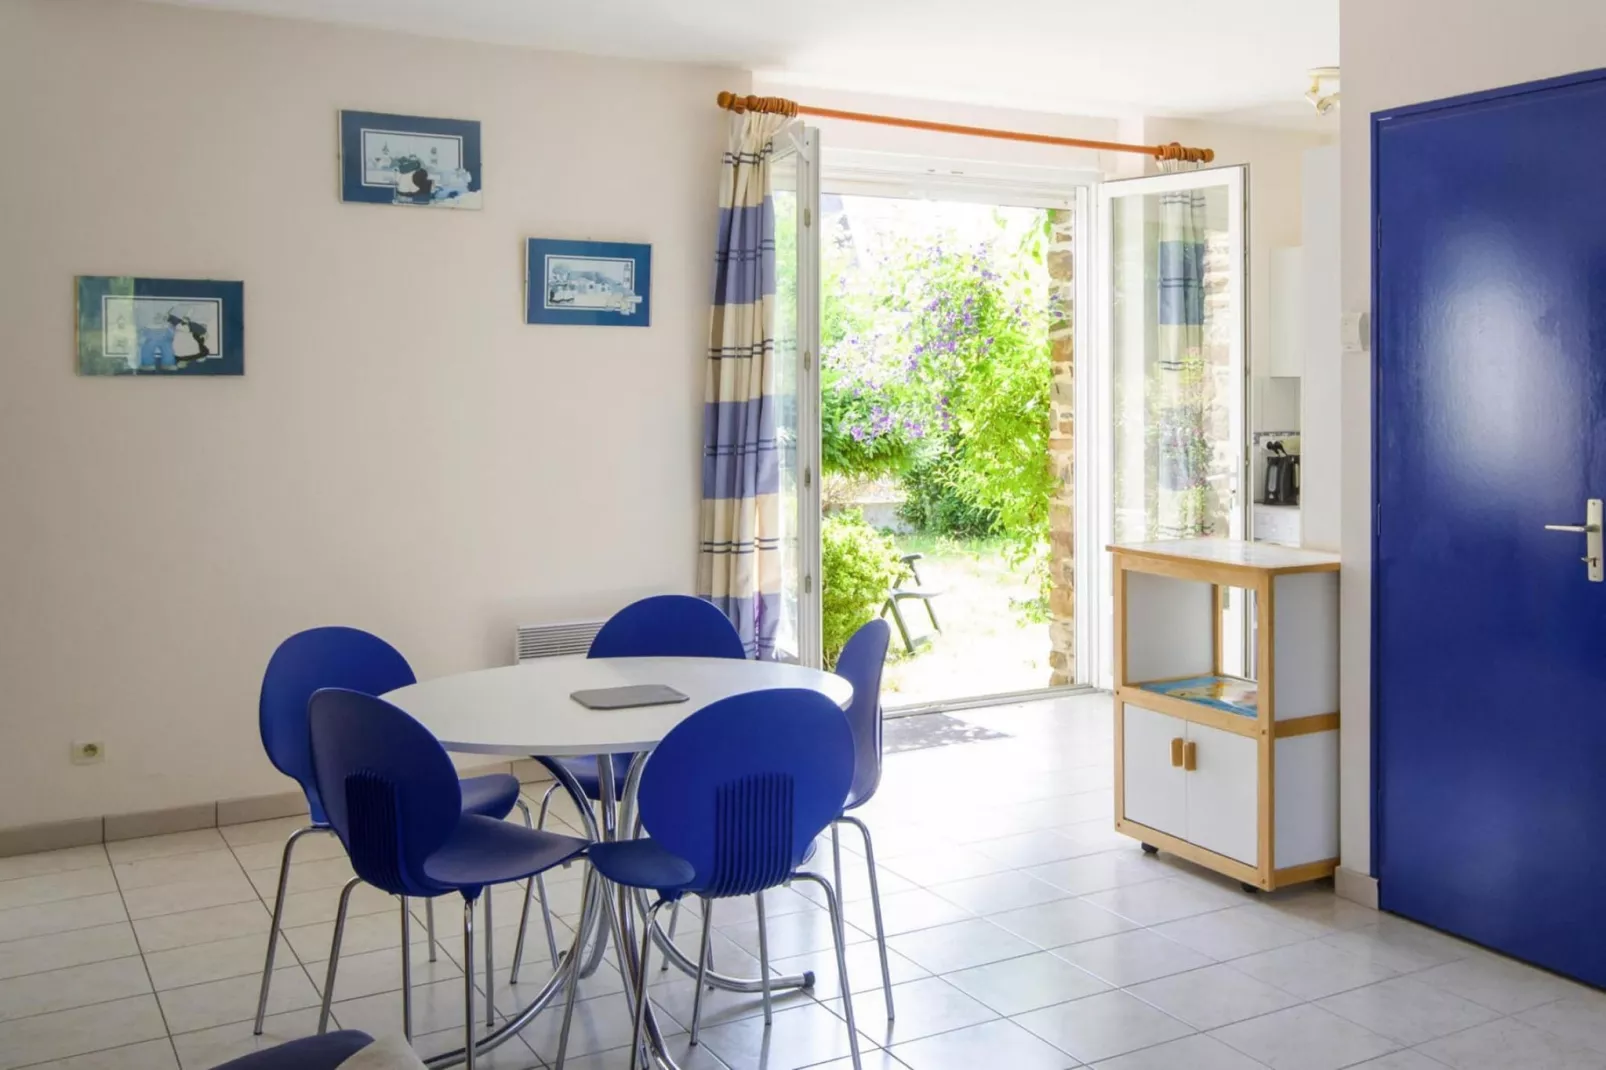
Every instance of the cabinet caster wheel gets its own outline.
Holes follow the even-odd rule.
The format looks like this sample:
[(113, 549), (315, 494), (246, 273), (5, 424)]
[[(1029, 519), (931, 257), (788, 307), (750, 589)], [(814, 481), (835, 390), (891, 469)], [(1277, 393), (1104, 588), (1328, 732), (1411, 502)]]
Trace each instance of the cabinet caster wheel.
[(1158, 847), (1146, 843), (1142, 843), (1141, 846), (1143, 853), (1150, 855), (1154, 855), (1158, 853), (1159, 849)]
[(1261, 892), (1261, 888), (1247, 882), (1240, 882), (1241, 889), (1246, 893), (1253, 895), (1257, 895)]

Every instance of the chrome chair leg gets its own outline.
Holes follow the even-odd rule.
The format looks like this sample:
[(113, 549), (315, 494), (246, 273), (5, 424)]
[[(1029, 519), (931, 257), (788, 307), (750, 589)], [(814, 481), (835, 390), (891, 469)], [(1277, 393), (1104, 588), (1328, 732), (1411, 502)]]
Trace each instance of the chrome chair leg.
[[(583, 948), (586, 926), (583, 915), (575, 927), (575, 938), (565, 960), (569, 973), (563, 1020), (560, 1031), (557, 1057), (554, 1066), (554, 1070), (563, 1070), (575, 1003), (580, 980), (580, 960)], [(581, 897), (582, 910), (590, 906), (596, 872), (587, 866)], [(612, 910), (602, 904), (596, 905), (602, 908)]]
[(407, 897), (401, 896), (400, 901), (401, 954), (402, 980), (402, 1009), (404, 1037), (410, 1044), (413, 1038), (412, 1019), (410, 930), (409, 902)]
[[(476, 1063), (475, 1024), (474, 943), (474, 900), (465, 896), (463, 911), (463, 956), (465, 1007), (464, 1065), (468, 1070), (474, 1070)], [(483, 889), (482, 894), (489, 895), (489, 889)]]
[(637, 984), (633, 1021), (631, 1056), (628, 1070), (637, 1070), (638, 1065), (644, 1070), (651, 1070), (651, 1061), (644, 1057), (642, 1049), (643, 1031), (648, 994), (648, 958), (653, 941), (652, 930), (659, 910), (666, 904), (661, 899), (649, 909), (644, 920), (643, 941), (639, 966), (636, 980)]
[(833, 866), (834, 887), (837, 894), (839, 905), (845, 904), (845, 892), (843, 880), (840, 840), (837, 825), (834, 821), (830, 826)]
[(701, 901), (702, 909), (702, 920), (701, 939), (689, 1041), (692, 1046), (699, 1044), (700, 1021), (700, 1013), (705, 990), (711, 940), (712, 900), (704, 897)]
[(433, 962), (437, 961), (437, 946), (433, 902), (433, 898), (426, 898), (425, 903), (426, 926), (428, 945), (428, 961)]
[(888, 1020), (895, 1019), (895, 1012), (881, 902), (879, 894), (879, 884), (872, 838), (867, 824), (856, 817), (845, 815), (840, 820), (851, 824), (860, 832), (864, 843), (876, 937), (878, 946)]
[(329, 961), (327, 967), (317, 1032), (321, 1034), (326, 1033), (331, 1013), (332, 1000), (338, 964), (343, 938), (343, 933), (352, 892), (361, 881), (360, 877), (354, 876), (346, 882), (341, 891), (334, 927)]
[(755, 894), (759, 942), (763, 1014), (766, 1027), (772, 1025), (772, 999), (767, 938), (767, 927), (764, 902), (764, 892)]
[[(534, 877), (525, 881), (525, 893), (520, 915), (519, 927), (517, 933), (510, 977), (510, 984), (516, 984), (523, 953), (531, 899), (534, 893)], [(526, 827), (533, 829), (534, 825), (529, 807), (521, 795), (515, 802), (520, 810)]]
[(254, 1035), (262, 1035), (277, 945), (280, 934), (293, 848), (302, 836), (312, 832), (329, 832), (329, 827), (315, 824), (303, 827), (292, 832), (285, 842), (282, 855), (271, 927), (267, 946), (253, 1031)]
[[(672, 907), (666, 936), (671, 943), (674, 939), (680, 913), (681, 902), (677, 899)], [(670, 957), (666, 955), (660, 967), (660, 972), (667, 972), (670, 967)]]
[(487, 1027), (495, 1027), (494, 983), (494, 953), (493, 944), (494, 928), (492, 914), (492, 889), (487, 888), (484, 893), (485, 930), (484, 936), (485, 952), (485, 991), (486, 1023)]
[(843, 884), (841, 850), (837, 825), (834, 821), (830, 827), (833, 862), (834, 880), (839, 902), (845, 902), (845, 890)]
[[(543, 874), (537, 874), (533, 879), (534, 888), (539, 898), (551, 964), (556, 969), (559, 959), (554, 928)], [(525, 903), (523, 908), (510, 976), (510, 984), (517, 984), (521, 966), (529, 908), (529, 886), (527, 882)], [(544, 830), (552, 796), (561, 786), (555, 780), (543, 795), (535, 828)], [(529, 810), (521, 799), (520, 804), (524, 809), (527, 825), (529, 822)]]
[(849, 1033), (853, 1070), (862, 1070), (860, 1046), (852, 1003), (852, 997), (846, 962), (843, 921), (838, 897), (828, 881), (816, 874), (799, 872), (794, 879), (808, 880), (820, 886), (826, 897), (828, 910), (831, 916), (841, 992), (847, 1029)]

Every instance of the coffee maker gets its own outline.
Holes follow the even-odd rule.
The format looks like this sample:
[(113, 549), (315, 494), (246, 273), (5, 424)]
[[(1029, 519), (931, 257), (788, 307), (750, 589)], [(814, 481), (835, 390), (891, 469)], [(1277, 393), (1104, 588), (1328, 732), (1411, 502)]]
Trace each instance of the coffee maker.
[(1277, 505), (1297, 505), (1299, 501), (1299, 456), (1288, 452), (1281, 441), (1271, 440), (1266, 443), (1267, 454), (1261, 501), (1266, 504)]

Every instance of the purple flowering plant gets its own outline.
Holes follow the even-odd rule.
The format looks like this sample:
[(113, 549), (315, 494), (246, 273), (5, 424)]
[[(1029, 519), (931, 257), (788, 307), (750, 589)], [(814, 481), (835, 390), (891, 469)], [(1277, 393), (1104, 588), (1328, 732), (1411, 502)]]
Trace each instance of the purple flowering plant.
[(897, 244), (887, 255), (861, 263), (845, 257), (828, 258), (821, 358), (823, 455), (826, 471), (852, 476), (899, 477), (940, 469), (946, 492), (996, 517), (996, 532), (1009, 538), (1023, 557), (1044, 543), (1053, 476), (1047, 461), (1051, 378), (1046, 294), (1042, 288), (1043, 235), (1036, 233), (1018, 247), (1002, 236), (980, 245), (945, 239)]

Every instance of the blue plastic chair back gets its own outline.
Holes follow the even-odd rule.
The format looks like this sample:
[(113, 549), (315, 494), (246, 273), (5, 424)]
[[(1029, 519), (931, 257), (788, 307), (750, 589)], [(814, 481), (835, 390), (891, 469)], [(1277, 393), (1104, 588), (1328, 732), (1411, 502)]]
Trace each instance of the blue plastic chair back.
[(276, 769), (296, 780), (306, 796), (313, 823), (328, 823), (317, 789), (308, 747), (308, 704), (315, 691), (334, 686), (376, 695), (417, 682), (416, 676), (404, 657), (383, 639), (359, 629), (333, 626), (303, 630), (282, 642), (272, 656), (265, 671), (259, 701), (259, 729), (265, 751)]
[(356, 874), (369, 884), (396, 895), (435, 896), (456, 888), (433, 880), (424, 873), (423, 864), (457, 829), (463, 804), (457, 771), (441, 745), (425, 727), (399, 708), (370, 694), (344, 689), (322, 689), (312, 696), (309, 713), (311, 750), (316, 782), (330, 823), (345, 848)]
[(713, 898), (752, 894), (785, 881), (798, 867), (811, 843), (840, 813), (853, 775), (853, 738), (842, 711), (823, 694), (803, 689), (777, 689), (738, 695), (710, 704), (670, 730), (647, 762), (638, 792), (643, 825), (662, 848), (693, 866), (695, 876), (688, 889)]
[(853, 781), (843, 809), (852, 809), (868, 801), (877, 789), (882, 773), (883, 722), (880, 696), (884, 664), (890, 641), (890, 627), (884, 619), (873, 619), (856, 631), (840, 652), (834, 671), (852, 683), (854, 690), (852, 702), (846, 710), (847, 720), (854, 736), (855, 766)]
[(626, 606), (607, 621), (591, 643), (587, 656), (594, 658), (632, 657), (707, 657), (746, 658), (746, 652), (740, 636), (731, 621), (713, 604), (700, 598), (684, 595), (662, 595), (645, 598)]

